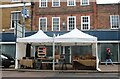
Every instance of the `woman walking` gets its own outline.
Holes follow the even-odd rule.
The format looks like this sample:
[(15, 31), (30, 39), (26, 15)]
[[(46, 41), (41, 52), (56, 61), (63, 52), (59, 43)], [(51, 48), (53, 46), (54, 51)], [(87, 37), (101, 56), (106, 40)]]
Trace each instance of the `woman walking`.
[(111, 48), (106, 48), (106, 67), (108, 63), (108, 62), (112, 64), (113, 66), (113, 63), (111, 59), (112, 52), (111, 54), (110, 49)]

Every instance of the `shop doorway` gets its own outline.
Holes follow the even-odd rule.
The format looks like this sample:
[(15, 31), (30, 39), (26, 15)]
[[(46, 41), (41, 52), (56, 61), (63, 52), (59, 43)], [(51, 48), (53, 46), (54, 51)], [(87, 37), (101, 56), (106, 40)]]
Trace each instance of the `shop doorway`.
[(65, 55), (66, 63), (71, 63), (71, 47), (69, 46), (65, 46)]

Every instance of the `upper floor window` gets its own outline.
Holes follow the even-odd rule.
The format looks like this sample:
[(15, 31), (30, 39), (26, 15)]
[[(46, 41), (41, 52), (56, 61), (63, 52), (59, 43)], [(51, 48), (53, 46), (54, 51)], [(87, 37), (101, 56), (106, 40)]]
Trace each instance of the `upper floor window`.
[(118, 29), (120, 26), (120, 24), (119, 15), (110, 15), (110, 19), (111, 29)]
[(40, 7), (47, 7), (47, 0), (40, 0)]
[(69, 16), (68, 19), (68, 25), (67, 30), (70, 31), (76, 28), (76, 16)]
[(20, 11), (15, 11), (17, 12), (12, 12), (11, 15), (11, 28), (15, 28), (15, 23), (20, 23), (20, 19), (21, 13)]
[(67, 6), (76, 6), (76, 0), (67, 0)]
[(81, 0), (81, 5), (89, 5), (89, 0)]
[(39, 29), (45, 31), (47, 31), (47, 18), (45, 17), (41, 17), (39, 20)]
[(60, 0), (52, 0), (52, 7), (59, 7), (60, 5)]
[(81, 30), (89, 30), (90, 28), (90, 16), (81, 16)]
[(52, 17), (52, 31), (60, 31), (60, 17)]

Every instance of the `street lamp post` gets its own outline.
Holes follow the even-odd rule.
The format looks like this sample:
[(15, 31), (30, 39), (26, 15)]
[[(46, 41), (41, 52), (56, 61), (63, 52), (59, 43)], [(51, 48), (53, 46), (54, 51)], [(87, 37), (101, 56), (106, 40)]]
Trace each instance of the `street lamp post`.
[(34, 6), (34, 2), (35, 1), (31, 0), (31, 30), (32, 32), (33, 20), (33, 12)]

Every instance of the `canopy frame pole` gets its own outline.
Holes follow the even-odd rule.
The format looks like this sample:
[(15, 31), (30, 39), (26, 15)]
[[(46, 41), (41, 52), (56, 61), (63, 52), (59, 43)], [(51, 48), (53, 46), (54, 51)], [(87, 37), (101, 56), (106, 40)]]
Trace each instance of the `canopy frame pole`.
[(98, 45), (96, 40), (96, 68), (98, 71), (102, 71), (99, 69), (99, 63), (98, 50)]
[(55, 34), (53, 34), (53, 72), (55, 69), (55, 43), (54, 38), (55, 40)]

